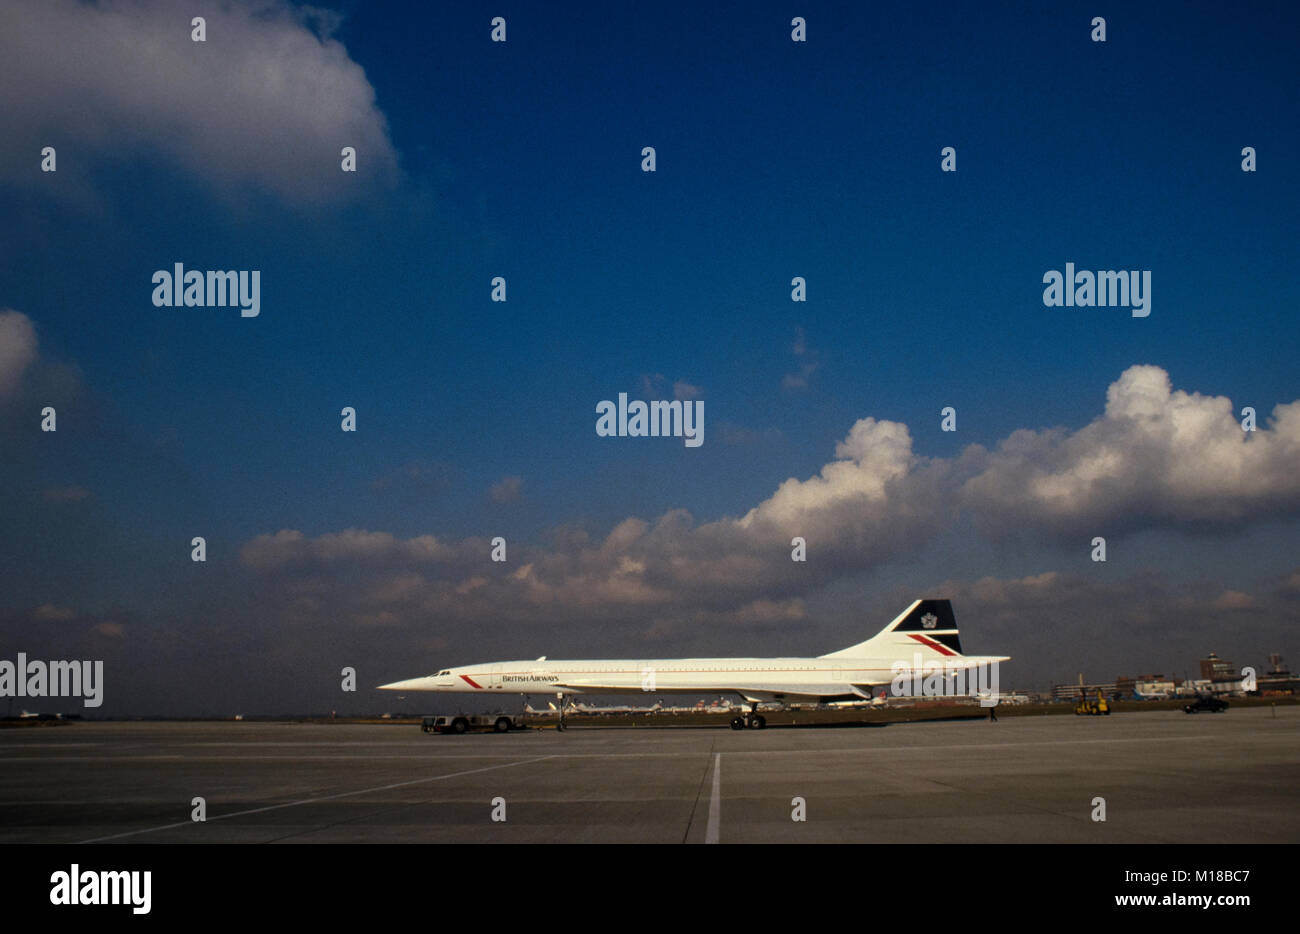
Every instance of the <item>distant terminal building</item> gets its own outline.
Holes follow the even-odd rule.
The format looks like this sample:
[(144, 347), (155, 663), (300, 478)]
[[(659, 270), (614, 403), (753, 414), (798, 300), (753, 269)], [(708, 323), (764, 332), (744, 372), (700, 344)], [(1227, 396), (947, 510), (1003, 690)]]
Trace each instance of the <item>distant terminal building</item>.
[(1167, 699), (1175, 696), (1178, 687), (1173, 680), (1167, 678), (1162, 674), (1147, 674), (1138, 676), (1135, 685), (1135, 692), (1138, 697), (1145, 699)]
[(1269, 655), (1270, 669), (1257, 678), (1257, 687), (1260, 695), (1296, 694), (1300, 692), (1300, 679), (1293, 675), (1284, 667), (1282, 656), (1276, 653)]
[(1208, 657), (1201, 660), (1200, 665), (1201, 678), (1210, 681), (1227, 681), (1239, 679), (1240, 675), (1233, 663), (1218, 657), (1216, 653), (1211, 652)]
[[(1181, 681), (1155, 673), (1141, 674), (1135, 677), (1124, 675), (1117, 677), (1114, 686), (1115, 694), (1124, 699), (1145, 699), (1149, 700), (1193, 696), (1201, 694), (1241, 694), (1250, 686), (1243, 681), (1243, 673), (1232, 661), (1220, 658), (1213, 652), (1199, 661), (1201, 678), (1189, 678)], [(1269, 656), (1269, 669), (1256, 675), (1256, 689), (1259, 694), (1300, 694), (1300, 679), (1284, 667), (1282, 657), (1275, 653)], [(1058, 700), (1077, 698), (1080, 692), (1080, 685), (1058, 685), (1053, 687), (1052, 698)], [(1099, 688), (1107, 692), (1110, 686), (1103, 684), (1083, 685), (1092, 694)]]
[(1051, 696), (1053, 700), (1076, 700), (1085, 692), (1090, 696), (1095, 697), (1099, 691), (1107, 697), (1113, 697), (1117, 689), (1115, 682), (1087, 684), (1081, 682), (1076, 684), (1057, 684), (1052, 686)]
[(1212, 652), (1208, 656), (1200, 661), (1201, 679), (1210, 682), (1210, 692), (1215, 694), (1236, 693), (1242, 690), (1242, 674), (1232, 662), (1218, 657), (1216, 653)]

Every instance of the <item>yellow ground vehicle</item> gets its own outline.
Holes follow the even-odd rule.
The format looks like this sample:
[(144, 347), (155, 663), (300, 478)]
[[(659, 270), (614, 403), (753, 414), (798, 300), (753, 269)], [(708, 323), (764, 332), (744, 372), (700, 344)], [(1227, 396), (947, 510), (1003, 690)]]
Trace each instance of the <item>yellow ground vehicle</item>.
[(1110, 715), (1110, 704), (1099, 689), (1095, 699), (1089, 699), (1087, 692), (1083, 692), (1074, 709), (1075, 715)]

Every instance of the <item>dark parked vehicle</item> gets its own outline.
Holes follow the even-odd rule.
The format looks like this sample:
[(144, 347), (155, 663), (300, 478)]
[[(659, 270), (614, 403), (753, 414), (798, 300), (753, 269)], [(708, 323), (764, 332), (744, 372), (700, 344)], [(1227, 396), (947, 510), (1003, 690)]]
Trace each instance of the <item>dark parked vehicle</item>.
[(1189, 714), (1193, 714), (1204, 711), (1213, 712), (1222, 712), (1228, 709), (1229, 705), (1226, 701), (1207, 695), (1200, 695), (1194, 702), (1184, 706), (1184, 711)]

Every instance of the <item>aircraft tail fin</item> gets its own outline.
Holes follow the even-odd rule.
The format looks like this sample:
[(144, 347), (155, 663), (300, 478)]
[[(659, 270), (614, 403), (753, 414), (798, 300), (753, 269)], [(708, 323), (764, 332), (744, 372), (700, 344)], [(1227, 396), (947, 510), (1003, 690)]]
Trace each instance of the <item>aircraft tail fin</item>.
[(962, 652), (958, 630), (950, 599), (920, 599), (913, 602), (878, 633), (865, 641), (835, 652), (825, 654), (820, 658), (857, 657), (897, 657), (900, 650), (907, 649), (909, 655), (914, 652), (941, 657), (961, 656)]

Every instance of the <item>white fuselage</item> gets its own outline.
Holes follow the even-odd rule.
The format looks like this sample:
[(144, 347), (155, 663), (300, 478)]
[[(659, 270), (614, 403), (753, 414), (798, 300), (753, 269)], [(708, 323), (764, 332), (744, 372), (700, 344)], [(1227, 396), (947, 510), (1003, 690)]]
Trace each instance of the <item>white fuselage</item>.
[[(383, 685), (387, 690), (471, 693), (551, 693), (580, 694), (732, 691), (742, 694), (771, 694), (788, 692), (793, 695), (832, 696), (855, 694), (854, 687), (888, 685), (900, 672), (896, 659), (791, 657), (787, 658), (729, 658), (514, 661), (455, 667), (436, 674)], [(986, 659), (964, 657), (952, 669), (967, 668)]]
[(752, 703), (767, 701), (871, 699), (873, 687), (896, 684), (901, 677), (912, 680), (907, 693), (933, 692), (932, 677), (965, 681), (958, 673), (971, 669), (993, 669), (992, 691), (996, 694), (996, 665), (1008, 658), (963, 656), (950, 603), (943, 599), (915, 600), (876, 635), (860, 643), (819, 657), (566, 660), (507, 661), (445, 669), (432, 675), (381, 685), (384, 690), (472, 693), (565, 694), (654, 693), (736, 693)]

